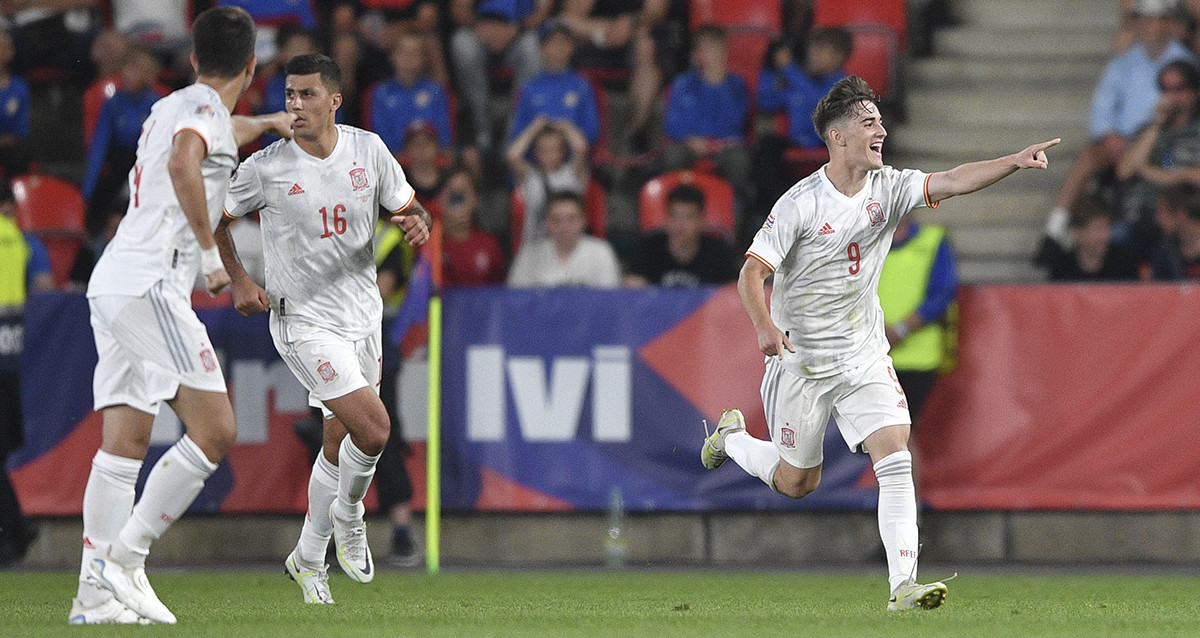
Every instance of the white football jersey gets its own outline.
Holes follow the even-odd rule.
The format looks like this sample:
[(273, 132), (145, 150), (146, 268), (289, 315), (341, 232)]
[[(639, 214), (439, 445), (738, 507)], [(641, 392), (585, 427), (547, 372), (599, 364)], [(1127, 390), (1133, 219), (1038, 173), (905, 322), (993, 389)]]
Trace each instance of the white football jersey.
[(199, 273), (199, 245), (178, 202), (167, 166), (175, 135), (185, 129), (197, 133), (207, 145), (207, 155), (201, 165), (210, 221), (214, 228), (220, 216), (231, 173), (237, 164), (238, 154), (229, 113), (214, 88), (198, 83), (174, 92), (156, 102), (143, 125), (136, 153), (136, 163), (129, 176), (130, 200), (126, 215), (95, 267), (88, 286), (88, 296), (113, 295), (140, 296), (161, 280), (166, 280), (185, 293), (190, 292)]
[(225, 205), (226, 214), (236, 218), (258, 209), (263, 234), (266, 286), (272, 309), (286, 317), (297, 317), (350, 339), (360, 339), (378, 330), (382, 319), (382, 301), (377, 285), (373, 242), (380, 205), (390, 211), (406, 209), (416, 196), (394, 157), (375, 133), (338, 124), (338, 140), (330, 156), (322, 160), (304, 151), (292, 140), (280, 140), (247, 158), (234, 173)]
[(827, 177), (824, 167), (796, 184), (777, 201), (746, 255), (759, 260), (775, 271), (771, 299), (771, 316), (777, 327), (785, 332), (797, 352), (784, 354), (783, 364), (788, 370), (802, 377), (821, 378), (839, 373), (880, 358), (889, 351), (877, 289), (880, 275), (898, 220), (917, 206), (932, 206), (927, 197), (927, 174), (916, 170), (898, 170), (888, 166), (868, 172), (865, 188), (850, 198), (838, 191)]

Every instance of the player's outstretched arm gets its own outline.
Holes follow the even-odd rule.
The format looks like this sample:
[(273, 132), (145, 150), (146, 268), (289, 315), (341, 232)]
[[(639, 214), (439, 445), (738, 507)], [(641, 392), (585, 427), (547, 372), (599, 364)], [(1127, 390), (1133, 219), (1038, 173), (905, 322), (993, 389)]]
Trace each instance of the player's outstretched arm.
[(414, 198), (406, 208), (393, 212), (390, 222), (397, 225), (405, 232), (405, 237), (411, 246), (416, 247), (421, 246), (429, 239), (432, 222), (431, 217), (427, 210)]
[(175, 135), (168, 161), (167, 169), (178, 201), (201, 250), (201, 273), (205, 276), (206, 289), (214, 296), (231, 282), (224, 268), (213, 236), (208, 214), (206, 194), (201, 165), (207, 154), (207, 143), (193, 130), (183, 130)]
[(269, 307), (269, 300), (265, 290), (256, 284), (248, 275), (238, 257), (235, 244), (228, 228), (235, 219), (227, 214), (222, 216), (214, 235), (215, 240), (224, 266), (231, 279), (231, 287), (235, 309), (244, 316), (266, 311)]
[(796, 352), (786, 335), (776, 326), (771, 318), (764, 287), (765, 281), (772, 271), (763, 262), (753, 257), (748, 257), (740, 272), (737, 287), (742, 304), (750, 318), (755, 329), (759, 348), (766, 356), (777, 356), (782, 360), (784, 350)]
[(255, 139), (265, 133), (272, 133), (287, 140), (293, 136), (292, 125), (295, 119), (294, 115), (285, 111), (280, 111), (275, 113), (253, 116), (235, 115), (231, 117), (235, 141), (239, 147)]
[(953, 196), (967, 194), (984, 188), (1021, 169), (1028, 168), (1045, 169), (1049, 165), (1045, 150), (1061, 142), (1060, 137), (1049, 141), (1032, 145), (1017, 153), (994, 159), (962, 164), (952, 169), (931, 174), (928, 180), (928, 195), (930, 203), (935, 203)]

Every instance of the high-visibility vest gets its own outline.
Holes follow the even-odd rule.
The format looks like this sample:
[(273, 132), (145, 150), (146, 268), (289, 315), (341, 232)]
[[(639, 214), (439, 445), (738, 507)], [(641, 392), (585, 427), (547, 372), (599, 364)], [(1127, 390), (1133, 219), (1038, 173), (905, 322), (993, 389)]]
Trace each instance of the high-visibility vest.
[[(894, 246), (886, 257), (880, 279), (878, 293), (886, 325), (891, 325), (904, 319), (917, 310), (925, 298), (932, 268), (940, 245), (945, 235), (945, 229), (939, 225), (920, 226), (918, 232), (900, 247)], [(943, 360), (945, 344), (945, 327), (943, 321), (934, 321), (912, 332), (899, 344), (893, 347), (890, 352), (895, 369), (927, 371), (939, 368)]]
[[(415, 256), (415, 251), (405, 239), (403, 230), (394, 224), (381, 220), (376, 225), (376, 236), (375, 263), (378, 268), (392, 251), (398, 248), (403, 251), (404, 269), (406, 274), (411, 273)], [(399, 282), (396, 290), (387, 298), (383, 300), (385, 305), (391, 307), (399, 307), (403, 301), (408, 286), (407, 275), (405, 280)]]
[(24, 306), (26, 298), (26, 285), (27, 265), (31, 252), (22, 232), (14, 220), (6, 216), (0, 215), (0, 308)]

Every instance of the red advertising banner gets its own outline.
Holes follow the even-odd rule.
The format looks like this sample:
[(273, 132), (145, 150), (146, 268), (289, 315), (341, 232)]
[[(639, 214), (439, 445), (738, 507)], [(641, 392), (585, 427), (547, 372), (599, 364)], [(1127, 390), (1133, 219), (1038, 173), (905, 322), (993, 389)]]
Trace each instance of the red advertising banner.
[(1189, 285), (1092, 285), (969, 286), (961, 292), (960, 365), (935, 388), (915, 432), (921, 465), (919, 494), (927, 503), (939, 509), (1161, 510), (1200, 507), (1200, 287)]

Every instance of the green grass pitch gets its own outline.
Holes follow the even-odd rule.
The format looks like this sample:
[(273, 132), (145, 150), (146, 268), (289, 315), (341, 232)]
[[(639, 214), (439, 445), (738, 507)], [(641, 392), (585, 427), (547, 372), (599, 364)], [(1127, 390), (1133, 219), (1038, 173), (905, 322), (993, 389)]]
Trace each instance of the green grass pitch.
[(992, 636), (1200, 636), (1200, 577), (1114, 574), (1050, 575), (965, 573), (949, 583), (949, 599), (939, 610), (887, 613), (882, 574), (687, 571), (502, 572), (450, 571), (437, 575), (382, 571), (371, 585), (358, 585), (339, 573), (330, 573), (335, 606), (304, 606), (299, 589), (283, 575), (265, 567), (260, 571), (206, 571), (150, 570), (158, 594), (180, 619), (176, 627), (67, 627), (66, 618), (75, 582), (74, 573), (0, 572), (0, 632), (5, 636), (250, 636), (255, 638), (326, 636), (514, 637), (679, 636), (897, 636), (982, 638)]

